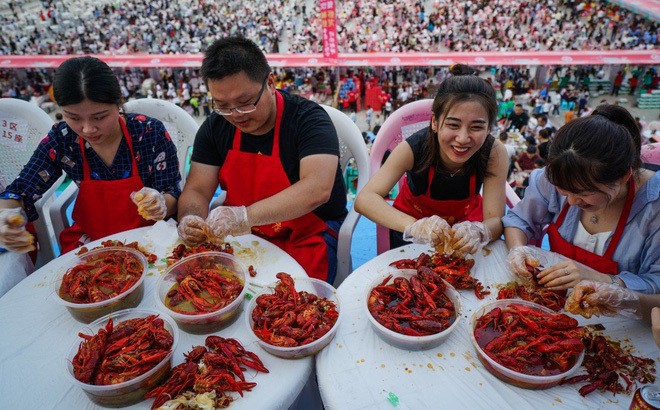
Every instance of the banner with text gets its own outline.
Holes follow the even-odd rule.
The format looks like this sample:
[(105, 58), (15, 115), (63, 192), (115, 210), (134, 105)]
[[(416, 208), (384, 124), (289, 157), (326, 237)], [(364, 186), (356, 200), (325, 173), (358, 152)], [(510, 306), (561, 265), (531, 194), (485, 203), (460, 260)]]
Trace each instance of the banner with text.
[[(393, 53), (336, 53), (332, 59), (320, 53), (280, 54), (266, 54), (269, 64), (273, 67), (372, 67), (383, 66), (394, 67), (399, 66), (440, 67), (459, 63), (477, 66), (536, 66), (567, 65), (571, 66), (584, 65), (660, 65), (660, 49), (650, 50), (634, 50), (576, 51), (572, 50), (556, 51), (476, 52)], [(203, 54), (161, 54), (157, 55), (141, 54), (120, 55), (93, 55), (115, 68), (141, 67), (156, 68), (167, 67), (200, 68), (203, 58)], [(55, 69), (72, 55), (1, 55), (0, 60), (0, 69), (29, 68)]]
[(335, 5), (335, 0), (319, 0), (323, 34), (323, 58), (335, 59), (338, 57), (337, 36)]

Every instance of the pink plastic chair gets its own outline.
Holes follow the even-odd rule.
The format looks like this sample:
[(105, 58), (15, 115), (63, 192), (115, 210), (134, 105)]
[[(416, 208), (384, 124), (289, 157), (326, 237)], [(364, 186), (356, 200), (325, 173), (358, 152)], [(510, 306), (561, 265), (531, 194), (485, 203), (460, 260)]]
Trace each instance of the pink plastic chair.
[[(371, 148), (370, 157), (370, 176), (373, 176), (380, 167), (386, 152), (391, 152), (396, 146), (415, 132), (429, 126), (432, 114), (432, 99), (425, 99), (412, 102), (403, 106), (392, 113), (385, 121), (382, 125)], [(380, 254), (390, 249), (389, 238), (389, 229), (378, 224), (376, 228), (377, 248), (377, 254)], [(399, 187), (400, 189), (403, 180), (399, 180)]]
[[(378, 133), (371, 149), (370, 158), (370, 175), (373, 176), (380, 167), (384, 156), (387, 152), (391, 152), (396, 146), (415, 132), (429, 126), (432, 114), (432, 99), (424, 99), (407, 104), (393, 112), (382, 125)], [(380, 254), (390, 249), (389, 236), (389, 230), (385, 227), (376, 225), (377, 254)], [(507, 204), (511, 209), (521, 200), (509, 184), (507, 183), (505, 187), (506, 191), (506, 200)], [(398, 184), (400, 189), (403, 182), (403, 177)]]
[(651, 170), (656, 171), (660, 170), (660, 142), (656, 143), (652, 143), (641, 146), (641, 155), (642, 159), (643, 167)]

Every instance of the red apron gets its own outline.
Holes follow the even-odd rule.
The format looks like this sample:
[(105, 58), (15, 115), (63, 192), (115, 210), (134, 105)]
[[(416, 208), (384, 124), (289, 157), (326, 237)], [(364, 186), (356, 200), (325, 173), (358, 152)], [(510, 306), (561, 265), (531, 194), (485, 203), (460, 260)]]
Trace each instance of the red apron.
[(568, 201), (565, 203), (556, 222), (550, 224), (548, 228), (548, 237), (551, 251), (556, 252), (573, 260), (595, 269), (599, 272), (614, 275), (619, 274), (618, 264), (612, 257), (618, 245), (630, 212), (635, 193), (635, 184), (633, 178), (631, 177), (628, 184), (628, 191), (625, 205), (622, 212), (611, 240), (605, 252), (602, 256), (588, 251), (565, 240), (559, 233), (559, 228), (563, 223), (569, 207)]
[(147, 221), (138, 214), (137, 207), (130, 198), (130, 194), (135, 191), (139, 191), (144, 185), (139, 175), (136, 161), (133, 153), (132, 140), (127, 130), (124, 120), (120, 117), (119, 121), (130, 152), (132, 163), (132, 171), (130, 177), (118, 180), (92, 180), (90, 176), (91, 172), (85, 153), (84, 139), (79, 136), (79, 143), (82, 155), (83, 165), (83, 179), (80, 183), (79, 189), (72, 215), (74, 224), (60, 233), (60, 242), (63, 254), (83, 244), (80, 239), (82, 235), (87, 235), (91, 241), (116, 233), (144, 226), (152, 225), (155, 221)]
[[(242, 132), (236, 127), (232, 148), (228, 152), (225, 161), (218, 174), (219, 183), (227, 193), (225, 204), (229, 206), (247, 206), (276, 194), (287, 188), (291, 185), (280, 159), (280, 128), (284, 107), (283, 97), (277, 91), (276, 96), (277, 112), (272, 151), (271, 156), (258, 153), (241, 152), (240, 148)], [(295, 219), (266, 225), (252, 227), (253, 233), (266, 239), (278, 246), (294, 258), (305, 270), (310, 277), (326, 280), (328, 272), (328, 262), (327, 247), (322, 234), (326, 231), (333, 233), (319, 217), (311, 212)]]
[(467, 221), (483, 221), (482, 196), (475, 192), (476, 188), (476, 174), (470, 175), (469, 190), (470, 194), (467, 199), (459, 200), (435, 200), (430, 197), (431, 185), (434, 175), (434, 169), (432, 166), (429, 171), (428, 186), (426, 191), (423, 195), (414, 196), (407, 182), (407, 174), (404, 180), (403, 186), (395, 200), (393, 206), (399, 210), (418, 219), (433, 215), (437, 215), (443, 218), (451, 225), (458, 222)]

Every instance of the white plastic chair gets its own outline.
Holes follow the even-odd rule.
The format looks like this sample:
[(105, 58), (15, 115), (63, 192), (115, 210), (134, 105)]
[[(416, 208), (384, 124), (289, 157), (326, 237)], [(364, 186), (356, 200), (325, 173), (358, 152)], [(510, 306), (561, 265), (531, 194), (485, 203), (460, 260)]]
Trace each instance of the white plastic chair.
[[(132, 100), (124, 104), (123, 108), (125, 113), (139, 113), (160, 120), (165, 126), (177, 149), (179, 164), (183, 185), (187, 176), (187, 166), (190, 156), (190, 152), (193, 145), (195, 136), (199, 127), (195, 119), (179, 106), (168, 101), (150, 98)], [(59, 232), (72, 225), (67, 216), (67, 210), (75, 199), (78, 189), (75, 184), (70, 184), (51, 205), (49, 213), (52, 221), (53, 228), (59, 244)]]
[[(354, 158), (358, 173), (357, 193), (366, 185), (370, 175), (369, 170), (369, 155), (360, 130), (357, 126), (347, 115), (336, 109), (326, 105), (321, 105), (329, 115), (334, 125), (339, 139), (340, 151), (340, 164), (343, 172), (350, 159)], [(338, 236), (337, 259), (337, 271), (333, 286), (338, 287), (348, 275), (352, 272), (353, 268), (351, 252), (352, 236), (358, 221), (361, 215), (351, 207), (340, 229)]]
[[(3, 98), (0, 102), (0, 141), (0, 148), (3, 152), (0, 164), (0, 184), (6, 187), (17, 177), (24, 166), (29, 160), (41, 140), (45, 137), (52, 127), (54, 122), (49, 115), (36, 105), (19, 99)], [(54, 232), (50, 226), (50, 217), (46, 211), (53, 198), (54, 193), (64, 179), (62, 175), (43, 196), (34, 204), (40, 217), (33, 222), (36, 232), (39, 245), (35, 267), (39, 268), (54, 258), (57, 245)]]
[[(384, 157), (387, 152), (391, 152), (397, 145), (417, 131), (430, 126), (430, 122), (432, 115), (433, 99), (423, 99), (406, 104), (393, 112), (383, 123), (375, 139), (371, 149), (370, 160), (370, 176), (374, 175), (380, 167)], [(389, 236), (389, 229), (380, 225), (376, 225), (377, 251), (378, 255), (390, 249)], [(403, 179), (399, 180), (399, 188), (400, 190)]]
[(505, 182), (506, 203), (509, 208), (514, 208), (517, 203), (521, 201), (521, 199), (517, 194), (515, 191), (508, 182)]
[(141, 114), (158, 119), (164, 124), (169, 134), (176, 146), (183, 186), (187, 177), (187, 167), (195, 137), (199, 127), (198, 123), (193, 117), (180, 107), (175, 104), (165, 100), (150, 98), (143, 98), (130, 101), (124, 104), (124, 112)]

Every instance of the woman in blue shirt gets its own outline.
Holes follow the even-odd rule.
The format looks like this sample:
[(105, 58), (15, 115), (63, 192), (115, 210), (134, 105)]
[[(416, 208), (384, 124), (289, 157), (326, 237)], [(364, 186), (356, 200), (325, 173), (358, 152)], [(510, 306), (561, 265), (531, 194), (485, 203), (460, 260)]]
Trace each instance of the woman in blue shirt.
[(547, 268), (538, 275), (539, 283), (550, 289), (557, 290), (572, 288), (582, 279), (611, 283), (644, 293), (660, 293), (660, 176), (652, 171), (641, 168), (641, 138), (640, 131), (634, 119), (626, 109), (615, 105), (601, 105), (589, 116), (579, 118), (566, 124), (558, 130), (550, 150), (546, 168), (532, 172), (524, 199), (503, 218), (506, 242), (510, 249), (509, 263), (513, 272), (523, 277), (530, 277), (525, 265), (533, 258), (527, 244), (541, 239), (547, 225), (551, 250), (565, 256), (571, 260)]

